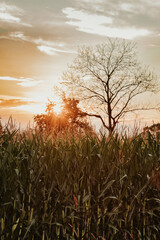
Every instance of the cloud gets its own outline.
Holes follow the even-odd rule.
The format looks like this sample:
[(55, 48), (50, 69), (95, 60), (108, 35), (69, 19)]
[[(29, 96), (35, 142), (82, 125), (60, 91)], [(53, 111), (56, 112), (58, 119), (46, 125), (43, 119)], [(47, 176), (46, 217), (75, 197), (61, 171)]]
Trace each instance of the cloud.
[(39, 45), (43, 45), (55, 47), (55, 46), (59, 47), (63, 47), (66, 45), (62, 42), (60, 42), (48, 41), (41, 38), (37, 38), (39, 39), (32, 39), (33, 42), (38, 45), (41, 44)]
[(158, 0), (153, 0), (155, 1), (149, 0), (142, 0), (142, 3), (145, 4), (146, 3), (152, 6), (160, 6), (160, 1)]
[(150, 32), (150, 31), (146, 29), (142, 29), (133, 27), (116, 27), (112, 26), (112, 22), (113, 22), (112, 18), (101, 15), (92, 14), (88, 14), (87, 12), (80, 10), (76, 10), (73, 8), (64, 8), (62, 11), (70, 21), (66, 21), (67, 24), (74, 26), (76, 26), (78, 31), (81, 31), (86, 33), (95, 34), (102, 36), (115, 37), (130, 39), (132, 39), (139, 36), (145, 36), (151, 33)]
[(36, 102), (30, 101), (26, 101), (19, 99), (2, 99), (1, 97), (0, 102), (0, 107), (4, 108), (9, 107), (9, 108), (12, 107), (18, 107), (24, 105), (28, 105)]
[(69, 19), (71, 19), (68, 23), (72, 23), (72, 20), (72, 18), (75, 22), (75, 19), (77, 23), (81, 24), (81, 26), (87, 25), (88, 28), (92, 28), (93, 25), (97, 25), (95, 26), (97, 27), (103, 24), (111, 24), (112, 22), (112, 18), (100, 15), (94, 14), (88, 14), (88, 13), (81, 10), (76, 10), (73, 8), (65, 8), (61, 10), (66, 16)]
[(23, 32), (11, 32), (8, 37), (9, 38), (13, 39), (17, 39), (25, 41), (31, 42), (37, 45), (43, 45), (55, 47), (56, 46), (60, 47), (64, 47), (64, 43), (60, 42), (57, 42), (45, 40), (41, 38), (35, 38), (27, 36), (25, 36)]
[(13, 32), (9, 34), (9, 38), (8, 36), (2, 38), (13, 39), (17, 39), (33, 43), (34, 44), (38, 45), (37, 48), (39, 51), (51, 56), (56, 55), (58, 54), (56, 53), (75, 53), (74, 51), (62, 49), (66, 45), (62, 42), (58, 42), (50, 41), (48, 39), (48, 41), (41, 38), (32, 38), (28, 36), (25, 36), (23, 32)]
[(20, 23), (20, 18), (19, 17), (15, 17), (8, 13), (6, 13), (0, 12), (0, 20), (5, 21), (11, 23)]
[(0, 3), (0, 21), (8, 23), (16, 24), (20, 24), (28, 27), (31, 27), (31, 25), (27, 23), (23, 23), (21, 20), (21, 16), (25, 13), (24, 12), (21, 8), (16, 7), (18, 6), (13, 5), (9, 5), (4, 2), (2, 3)]
[(0, 3), (0, 20), (5, 22), (14, 23), (20, 23), (21, 20), (19, 16), (21, 16), (22, 12), (22, 10), (17, 7), (13, 5), (8, 5), (5, 3)]
[(15, 39), (19, 39), (25, 41), (29, 41), (28, 37), (25, 36), (23, 32), (12, 32), (9, 34), (9, 38), (13, 39), (17, 38)]
[(123, 3), (120, 5), (120, 9), (124, 11), (132, 12), (133, 10), (133, 5), (129, 3)]
[(56, 55), (55, 50), (54, 52), (54, 48), (42, 45), (41, 46), (37, 46), (38, 49), (42, 52), (47, 54), (51, 56), (54, 55)]
[(36, 80), (38, 81), (31, 79), (33, 78), (26, 78), (20, 77), (22, 78), (17, 78), (6, 76), (2, 76), (1, 75), (0, 80), (7, 81), (14, 81), (18, 83), (16, 84), (24, 87), (32, 87), (37, 85), (43, 82), (42, 80)]
[(43, 45), (37, 46), (37, 48), (42, 52), (51, 56), (56, 55), (58, 53), (74, 53), (76, 52), (72, 51), (63, 50), (51, 47)]
[[(159, 32), (159, 24), (160, 0), (137, 0), (133, 1), (129, 0), (122, 1), (116, 0), (108, 1), (102, 0), (104, 1), (98, 1), (98, 0), (94, 2), (90, 0), (84, 0), (80, 1), (76, 0), (73, 6), (76, 11), (78, 9), (86, 13), (90, 14), (97, 13), (103, 16), (111, 17), (113, 21), (111, 25), (107, 26), (103, 24), (103, 27), (111, 27), (116, 32), (118, 28), (124, 32), (124, 38), (139, 38), (144, 36), (146, 39), (152, 35), (156, 37)], [(106, 29), (101, 26), (101, 31), (99, 31), (94, 27), (93, 33), (95, 29), (95, 34), (102, 36), (111, 36), (111, 37), (117, 34), (108, 34), (111, 29), (110, 28)], [(85, 32), (91, 32), (91, 29), (87, 30), (87, 21), (86, 23), (86, 27), (79, 27), (77, 22), (75, 25), (76, 19), (70, 19), (73, 23), (77, 30)], [(116, 37), (123, 37), (123, 35), (118, 32)], [(129, 31), (130, 37), (125, 37)], [(125, 32), (126, 29), (126, 34)], [(104, 30), (104, 35), (103, 33)]]
[(33, 87), (43, 82), (42, 80), (37, 81), (29, 80), (25, 80), (27, 81), (23, 81), (16, 84), (24, 87)]
[[(88, 3), (92, 3), (93, 5), (93, 0), (81, 0), (81, 2)], [(105, 1), (103, 0), (94, 0), (94, 3), (103, 3)], [(76, 0), (78, 1), (80, 0)]]

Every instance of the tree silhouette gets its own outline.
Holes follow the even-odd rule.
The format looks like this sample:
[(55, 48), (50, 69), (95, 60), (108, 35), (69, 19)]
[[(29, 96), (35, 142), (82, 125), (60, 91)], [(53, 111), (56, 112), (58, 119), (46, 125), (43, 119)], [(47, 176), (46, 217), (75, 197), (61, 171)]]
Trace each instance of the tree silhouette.
[[(83, 116), (92, 116), (100, 119), (104, 127), (112, 134), (119, 120), (128, 113), (138, 110), (147, 110), (154, 107), (139, 106), (134, 105), (134, 101), (138, 95), (148, 92), (154, 92), (159, 88), (155, 77), (147, 68), (143, 68), (138, 61), (136, 56), (134, 43), (123, 40), (114, 40), (108, 39), (108, 41), (104, 44), (97, 45), (96, 48), (88, 47), (84, 47), (80, 48), (78, 54), (73, 63), (63, 75), (63, 83), (67, 86), (69, 91), (80, 100), (84, 100), (89, 107), (90, 104), (90, 111), (88, 110), (82, 113)], [(96, 112), (96, 108), (98, 105), (98, 112)]]
[(51, 132), (59, 132), (67, 129), (71, 129), (72, 131), (76, 130), (77, 131), (82, 130), (93, 131), (92, 127), (90, 126), (85, 117), (83, 113), (78, 106), (79, 102), (80, 101), (73, 98), (66, 98), (64, 94), (62, 98), (63, 104), (63, 108), (61, 113), (57, 115), (54, 111), (55, 104), (53, 101), (49, 100), (46, 106), (46, 113), (44, 114), (38, 114), (34, 116), (34, 122), (36, 123), (36, 127), (42, 132), (42, 131)]
[(0, 132), (1, 134), (3, 129), (1, 121), (1, 116), (0, 119)]

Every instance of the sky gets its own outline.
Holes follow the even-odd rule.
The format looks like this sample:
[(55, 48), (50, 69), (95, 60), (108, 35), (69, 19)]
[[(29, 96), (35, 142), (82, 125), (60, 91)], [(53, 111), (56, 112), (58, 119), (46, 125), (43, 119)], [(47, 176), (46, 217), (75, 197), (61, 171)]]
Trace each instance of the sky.
[[(0, 115), (3, 121), (6, 121), (11, 114), (18, 124), (20, 122), (23, 124), (33, 120), (33, 115), (44, 111), (48, 98), (58, 101), (54, 91), (54, 87), (58, 86), (63, 72), (76, 56), (77, 48), (84, 45), (94, 45), (105, 42), (107, 37), (116, 38), (123, 38), (133, 41), (137, 43), (138, 55), (142, 63), (150, 66), (159, 78), (160, 74), (160, 70), (159, 66), (160, 60), (160, 0), (119, 0), (61, 0), (57, 1), (51, 0), (9, 0), (4, 1), (0, 0)], [(153, 111), (138, 117), (144, 122), (158, 122), (160, 117), (160, 113)], [(155, 102), (159, 100), (159, 96), (154, 97)]]

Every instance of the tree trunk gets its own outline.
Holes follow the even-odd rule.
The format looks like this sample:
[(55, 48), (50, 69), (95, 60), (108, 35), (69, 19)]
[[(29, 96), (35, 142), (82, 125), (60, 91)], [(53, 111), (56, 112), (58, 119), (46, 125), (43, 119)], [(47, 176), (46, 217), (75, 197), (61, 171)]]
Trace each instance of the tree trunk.
[(110, 103), (108, 100), (108, 123), (109, 137), (111, 135), (114, 129), (113, 130), (112, 121), (112, 112)]

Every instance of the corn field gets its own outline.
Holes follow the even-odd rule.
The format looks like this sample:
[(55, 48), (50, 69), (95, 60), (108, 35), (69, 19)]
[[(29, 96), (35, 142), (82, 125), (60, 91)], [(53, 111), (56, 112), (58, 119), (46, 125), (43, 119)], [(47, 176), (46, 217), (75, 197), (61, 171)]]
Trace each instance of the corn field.
[(0, 140), (0, 239), (31, 240), (41, 239), (42, 240), (62, 239), (70, 240), (75, 239), (90, 240), (94, 239), (111, 240), (160, 240), (160, 234), (160, 141), (150, 135), (145, 139), (140, 136), (136, 136), (132, 138), (115, 135), (110, 138), (89, 135), (81, 136), (72, 136), (69, 134), (65, 134), (57, 136), (43, 136), (38, 133), (29, 134), (6, 130), (1, 133)]

